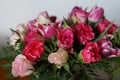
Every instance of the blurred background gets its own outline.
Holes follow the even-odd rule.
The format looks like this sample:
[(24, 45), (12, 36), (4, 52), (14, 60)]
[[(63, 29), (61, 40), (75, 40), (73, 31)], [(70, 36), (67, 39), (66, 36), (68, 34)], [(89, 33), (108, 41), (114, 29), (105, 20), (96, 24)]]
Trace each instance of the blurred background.
[[(108, 19), (112, 21), (114, 20), (114, 22), (118, 25), (120, 25), (120, 4), (119, 6), (120, 1), (118, 0), (0, 0), (0, 48), (6, 45), (6, 42), (11, 33), (10, 28), (12, 28), (14, 29), (19, 23), (26, 22), (26, 21), (34, 19), (40, 13), (38, 12), (45, 11), (49, 11), (47, 12), (51, 15), (55, 15), (60, 19), (62, 20), (62, 18), (67, 16), (70, 11), (71, 11), (74, 6), (80, 6), (84, 8), (82, 9), (88, 8), (88, 10), (89, 10), (96, 5), (100, 7), (103, 7), (105, 11), (105, 15), (107, 18)], [(1, 77), (2, 75), (0, 74), (1, 76), (0, 77), (1, 78), (0, 80), (5, 80)], [(0, 73), (4, 70), (2, 70), (0, 69)], [(3, 61), (2, 63), (4, 63)]]
[(84, 8), (88, 8), (89, 11), (93, 6), (95, 6), (96, 5), (100, 7), (103, 7), (105, 11), (105, 15), (110, 21), (115, 20), (115, 23), (119, 25), (120, 25), (120, 4), (119, 6), (120, 1), (118, 0), (50, 0), (52, 1), (44, 0), (0, 0), (0, 45), (4, 45), (6, 42), (8, 36), (10, 36), (10, 28), (14, 28), (18, 25), (17, 24), (28, 21), (29, 20), (36, 18), (36, 16), (40, 13), (38, 12), (45, 11), (49, 11), (47, 12), (51, 15), (55, 15), (60, 19), (67, 16), (70, 11), (71, 11), (74, 6), (80, 6)]

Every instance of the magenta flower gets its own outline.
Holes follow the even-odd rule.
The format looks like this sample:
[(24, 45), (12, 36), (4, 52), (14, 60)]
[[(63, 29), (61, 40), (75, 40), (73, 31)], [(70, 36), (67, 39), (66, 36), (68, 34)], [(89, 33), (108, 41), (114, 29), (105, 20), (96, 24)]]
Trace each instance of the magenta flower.
[[(105, 19), (106, 20), (104, 20), (98, 24), (97, 28), (100, 34), (101, 33), (111, 24), (111, 22)], [(108, 31), (108, 32), (106, 33), (111, 34), (118, 29), (118, 26), (114, 24), (112, 24), (112, 25)]]
[(102, 8), (95, 6), (90, 12), (88, 16), (88, 20), (92, 22), (96, 22), (101, 19), (102, 19), (104, 15), (104, 11), (103, 8)]
[(70, 28), (66, 28), (66, 29), (61, 30), (57, 37), (58, 39), (58, 46), (65, 49), (69, 49), (73, 47), (73, 33), (71, 29)]
[(77, 20), (79, 22), (85, 22), (87, 20), (88, 14), (85, 10), (82, 10), (82, 8), (75, 6), (77, 7), (74, 7), (69, 15), (69, 17), (68, 17), (70, 21), (75, 22), (72, 20)]
[(80, 24), (76, 24), (73, 28), (74, 33), (75, 37), (76, 40), (77, 38), (77, 41), (82, 43), (83, 44), (84, 44), (93, 39), (94, 39), (94, 33), (92, 28), (90, 27), (92, 26), (89, 26), (84, 23), (78, 23)]
[(80, 60), (82, 55), (82, 58), (83, 62), (87, 63), (96, 62), (101, 60), (100, 50), (100, 46), (95, 42), (88, 42), (79, 54), (78, 58), (79, 56)]

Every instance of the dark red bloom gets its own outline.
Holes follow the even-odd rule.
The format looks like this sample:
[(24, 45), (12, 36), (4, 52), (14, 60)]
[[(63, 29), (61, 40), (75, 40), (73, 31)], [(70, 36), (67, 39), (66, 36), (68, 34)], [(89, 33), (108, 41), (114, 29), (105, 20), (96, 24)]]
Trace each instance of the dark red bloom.
[(78, 42), (80, 42), (84, 44), (93, 39), (94, 39), (94, 35), (93, 30), (91, 27), (92, 26), (89, 26), (84, 23), (80, 23), (76, 24), (73, 28), (74, 32), (74, 35)]

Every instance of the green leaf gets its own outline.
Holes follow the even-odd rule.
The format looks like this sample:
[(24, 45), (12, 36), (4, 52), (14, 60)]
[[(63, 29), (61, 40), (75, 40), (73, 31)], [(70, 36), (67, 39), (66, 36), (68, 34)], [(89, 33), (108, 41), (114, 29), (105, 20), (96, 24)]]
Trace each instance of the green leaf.
[(9, 64), (5, 64), (0, 67), (3, 67), (5, 69), (11, 69), (12, 67), (12, 65), (8, 63)]
[(112, 26), (113, 22), (110, 24), (109, 24), (107, 28), (99, 35), (97, 39), (93, 40), (95, 41), (99, 41), (106, 33), (110, 28)]
[(6, 78), (10, 78), (12, 80), (17, 80), (17, 78), (14, 78), (11, 73), (10, 71), (9, 73), (5, 75)]
[(64, 17), (63, 20), (64, 27), (68, 26), (67, 21)]
[(45, 45), (44, 46), (45, 50), (50, 53), (51, 53), (50, 49)]
[(67, 62), (65, 65), (64, 63), (64, 68), (72, 77), (73, 75), (70, 70), (69, 65)]

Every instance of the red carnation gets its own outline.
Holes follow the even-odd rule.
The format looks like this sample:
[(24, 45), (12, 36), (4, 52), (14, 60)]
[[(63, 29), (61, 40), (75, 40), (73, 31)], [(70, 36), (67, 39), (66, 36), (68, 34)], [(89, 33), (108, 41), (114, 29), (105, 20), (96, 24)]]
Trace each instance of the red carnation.
[(76, 38), (78, 42), (80, 42), (84, 44), (93, 39), (94, 39), (94, 34), (92, 29), (91, 26), (89, 26), (84, 23), (78, 23), (80, 24), (76, 24), (73, 28), (74, 30), (75, 38)]
[(43, 41), (39, 40), (32, 40), (34, 41), (30, 41), (25, 47), (24, 50), (24, 54), (28, 59), (33, 60), (39, 60), (41, 58), (42, 54), (44, 51), (44, 46)]
[(88, 63), (95, 62), (101, 60), (100, 49), (99, 45), (95, 42), (90, 42), (86, 44), (84, 48), (81, 52), (82, 53), (80, 53), (84, 62)]

